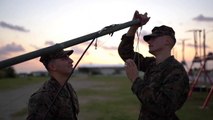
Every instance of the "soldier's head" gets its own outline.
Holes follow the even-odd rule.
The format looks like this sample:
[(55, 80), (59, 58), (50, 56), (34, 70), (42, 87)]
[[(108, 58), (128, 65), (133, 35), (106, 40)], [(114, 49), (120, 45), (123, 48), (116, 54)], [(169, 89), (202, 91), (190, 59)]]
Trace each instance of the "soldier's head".
[(71, 69), (72, 71), (73, 64), (72, 66), (73, 60), (69, 57), (73, 52), (73, 50), (63, 51), (65, 50), (57, 50), (59, 51), (50, 52), (52, 53), (45, 54), (40, 57), (40, 62), (42, 62), (45, 67), (48, 71), (63, 72), (70, 72)]
[(143, 37), (145, 41), (149, 44), (149, 52), (152, 53), (161, 51), (162, 49), (166, 49), (171, 50), (175, 44), (176, 43), (175, 32), (172, 28), (164, 25), (158, 27), (154, 27), (152, 30), (152, 33), (148, 35), (146, 35)]

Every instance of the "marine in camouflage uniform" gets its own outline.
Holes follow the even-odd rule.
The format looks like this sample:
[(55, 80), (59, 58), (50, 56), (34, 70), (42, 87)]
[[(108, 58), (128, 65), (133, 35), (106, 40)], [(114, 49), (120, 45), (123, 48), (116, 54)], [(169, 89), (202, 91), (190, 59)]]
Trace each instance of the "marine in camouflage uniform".
[[(125, 61), (129, 59), (133, 59), (139, 71), (143, 71), (145, 73), (143, 78), (138, 77), (133, 81), (132, 88), (133, 93), (135, 94), (141, 103), (141, 107), (140, 114), (138, 120), (179, 120), (175, 113), (175, 112), (181, 108), (186, 100), (189, 89), (189, 79), (187, 74), (183, 66), (172, 56), (169, 57), (163, 61), (158, 64), (156, 62), (156, 57), (144, 57), (142, 54), (135, 52), (133, 47), (134, 41), (134, 36), (128, 36), (124, 34), (118, 50), (120, 57)], [(147, 41), (154, 37), (164, 36), (166, 35), (171, 37), (176, 40), (174, 36), (174, 32), (172, 28), (163, 25), (163, 26), (153, 28), (151, 35), (144, 36), (144, 40)]]
[[(68, 57), (71, 53), (72, 55), (73, 50), (67, 51), (65, 51), (61, 50), (63, 51), (58, 51), (55, 53), (51, 53), (47, 55), (42, 56), (40, 60), (48, 70), (50, 75), (51, 76), (49, 80), (44, 83), (40, 88), (39, 90), (32, 94), (29, 100), (28, 107), (28, 113), (27, 120), (77, 120), (77, 115), (79, 112), (79, 106), (78, 99), (76, 93), (71, 84), (66, 82), (63, 88), (62, 89), (61, 88), (62, 86), (60, 82), (61, 78), (59, 78), (62, 77), (67, 78), (71, 69), (72, 69), (72, 63), (73, 61)], [(51, 61), (55, 60), (56, 58), (58, 61), (57, 65), (60, 65), (57, 69), (56, 73), (53, 73), (48, 67)], [(58, 78), (57, 79), (53, 77), (54, 76), (55, 76)], [(61, 89), (59, 94), (57, 92)], [(63, 69), (59, 69), (60, 66)], [(60, 74), (60, 77), (56, 76)], [(65, 80), (61, 81), (65, 83)], [(54, 102), (55, 97), (57, 98)], [(53, 100), (54, 104), (52, 106)]]
[[(61, 86), (60, 85), (54, 78), (53, 78), (44, 83), (44, 84), (38, 91), (31, 95), (28, 106), (28, 111), (29, 111), (27, 120), (42, 120), (45, 116), (48, 110)], [(76, 93), (72, 87), (71, 84), (67, 83), (66, 85), (61, 91), (57, 97), (56, 100), (48, 113), (46, 117), (46, 120), (77, 120), (77, 115), (79, 111), (79, 107), (78, 100)]]

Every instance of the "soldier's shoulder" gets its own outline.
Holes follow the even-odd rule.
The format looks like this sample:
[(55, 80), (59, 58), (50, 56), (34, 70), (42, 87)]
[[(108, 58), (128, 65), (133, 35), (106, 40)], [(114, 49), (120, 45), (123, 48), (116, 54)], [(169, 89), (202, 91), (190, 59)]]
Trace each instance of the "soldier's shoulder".
[(30, 97), (30, 99), (39, 100), (43, 99), (46, 95), (47, 98), (48, 92), (49, 91), (41, 90), (39, 88), (39, 90), (33, 93)]
[(31, 95), (31, 97), (35, 97), (34, 98), (47, 96), (52, 93), (53, 93), (54, 89), (54, 86), (51, 85), (49, 81), (46, 81), (38, 90)]
[(173, 60), (172, 61), (170, 64), (170, 68), (171, 67), (174, 69), (185, 70), (183, 66), (178, 60), (175, 59)]

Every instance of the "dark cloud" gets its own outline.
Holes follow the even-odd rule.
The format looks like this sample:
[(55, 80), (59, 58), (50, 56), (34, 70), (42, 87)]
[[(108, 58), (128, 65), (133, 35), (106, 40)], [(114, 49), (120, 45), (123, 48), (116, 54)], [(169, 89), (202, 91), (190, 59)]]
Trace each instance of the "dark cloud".
[[(141, 31), (140, 33), (140, 31), (136, 34), (135, 39), (135, 41), (136, 45), (138, 40), (140, 41), (138, 42), (142, 44), (146, 43), (143, 38), (143, 36), (150, 34), (151, 34), (151, 30), (150, 32), (143, 30), (145, 31)], [(139, 38), (138, 39), (138, 37), (139, 37)]]
[[(190, 43), (189, 43), (185, 46), (194, 48), (195, 47), (194, 44)], [(207, 45), (204, 47), (209, 48), (211, 47)], [(197, 45), (198, 48), (200, 48), (200, 45)], [(201, 48), (203, 48), (203, 45), (201, 45)]]
[(18, 31), (21, 32), (29, 32), (29, 30), (28, 30), (22, 26), (17, 25), (13, 25), (2, 21), (0, 23), (0, 27), (5, 28), (12, 30)]
[[(47, 46), (52, 46), (56, 44), (52, 41), (45, 41), (44, 44), (47, 48)], [(31, 48), (32, 47), (37, 50), (44, 48), (44, 47), (31, 44)]]
[(50, 46), (54, 45), (56, 44), (52, 41), (47, 41), (46, 40), (45, 45)]
[(116, 46), (117, 47), (113, 46), (102, 46), (103, 49), (108, 50), (117, 50), (119, 48)]
[(185, 46), (190, 47), (194, 47), (194, 44), (190, 43), (189, 43)]
[(178, 45), (182, 45), (184, 40), (184, 45), (186, 45), (186, 43), (188, 40), (192, 40), (188, 38), (181, 39), (177, 39), (176, 37), (177, 41), (176, 44)]
[(17, 44), (13, 42), (13, 43), (8, 44), (0, 48), (0, 55), (5, 55), (10, 53), (19, 52), (25, 51), (25, 50), (22, 46)]
[[(79, 46), (73, 46), (75, 47), (70, 48), (74, 50), (74, 54), (78, 54), (79, 55), (83, 54), (84, 50), (85, 52), (86, 47), (84, 48), (83, 48)], [(89, 52), (88, 54), (89, 51), (87, 51), (86, 53), (88, 56)]]
[(31, 44), (30, 46), (37, 50), (40, 49), (42, 48), (35, 45), (33, 45)]
[(193, 18), (193, 20), (201, 22), (213, 22), (213, 17), (207, 17), (201, 14), (197, 16), (198, 17)]

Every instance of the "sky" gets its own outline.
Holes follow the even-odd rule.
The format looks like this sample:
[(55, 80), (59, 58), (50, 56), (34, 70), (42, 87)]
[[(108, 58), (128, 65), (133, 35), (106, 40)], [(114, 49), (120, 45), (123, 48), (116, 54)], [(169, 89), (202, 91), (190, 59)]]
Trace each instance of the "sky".
[[(135, 39), (136, 43), (139, 41), (138, 47), (135, 46), (135, 50), (146, 56), (152, 56), (148, 51), (147, 43), (143, 42), (143, 35), (151, 33), (152, 27), (163, 25), (171, 26), (175, 30), (176, 34), (177, 43), (174, 48), (172, 53), (180, 62), (183, 58), (182, 45), (182, 41), (185, 41), (185, 45), (184, 56), (186, 61), (190, 64), (195, 54), (194, 43), (194, 39), (203, 42), (203, 30), (205, 30), (206, 36), (206, 53), (213, 52), (213, 7), (212, 9), (213, 1), (211, 0), (131, 0), (0, 0), (0, 61), (14, 57), (59, 43), (74, 39), (100, 30), (107, 26), (114, 24), (118, 24), (127, 22), (131, 20), (136, 9), (141, 13), (147, 12), (150, 20), (146, 25), (142, 27), (142, 31), (139, 31), (140, 33), (139, 39)], [(78, 66), (89, 65), (123, 65), (124, 63), (119, 56), (117, 50), (120, 42), (121, 36), (127, 32), (128, 28), (116, 32), (111, 36), (107, 35), (97, 38), (97, 49), (93, 44), (89, 49), (84, 57)], [(39, 61), (39, 57), (25, 62), (17, 64), (13, 66), (18, 73), (23, 72), (27, 72), (45, 70), (43, 66)], [(73, 49), (74, 53), (71, 57), (74, 61), (74, 65), (89, 43), (88, 41), (65, 49)], [(202, 32), (194, 34), (193, 30), (202, 30)], [(199, 55), (202, 48), (197, 51)]]

